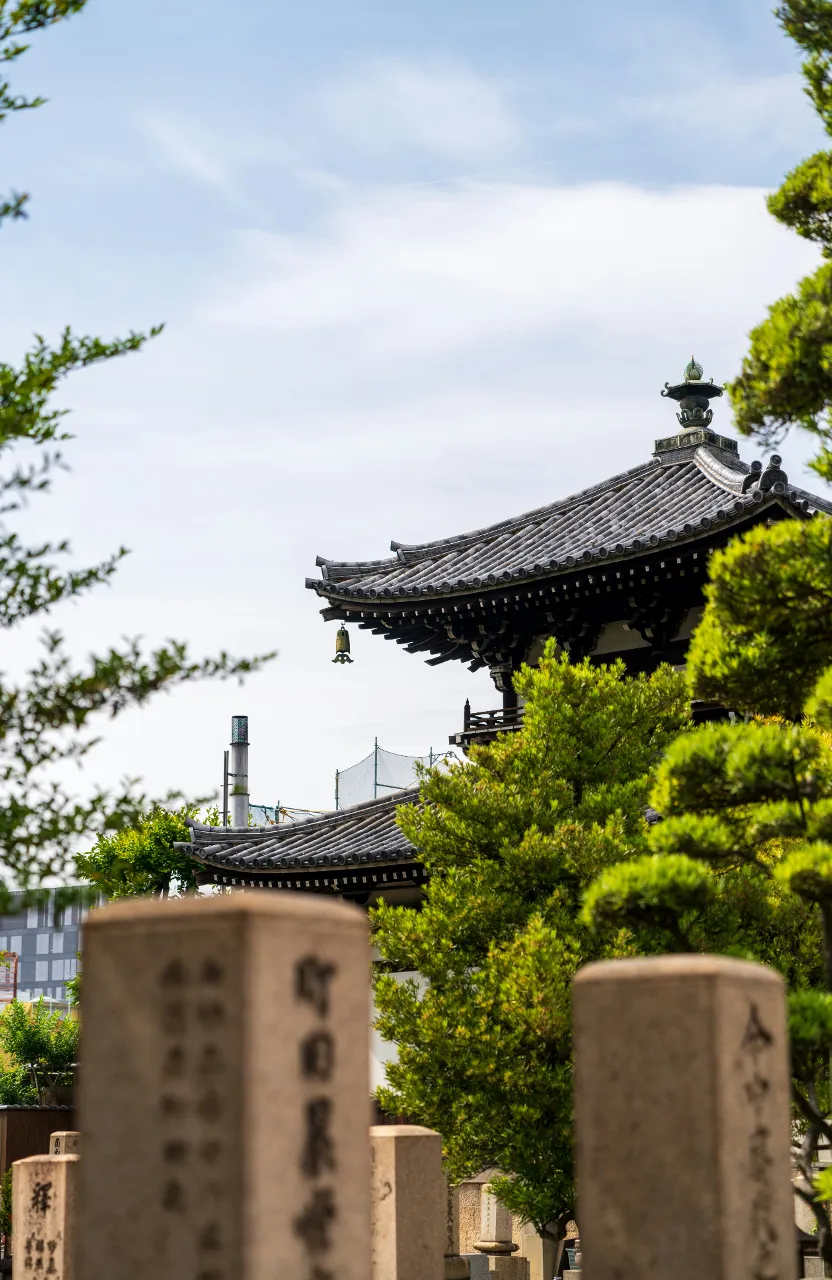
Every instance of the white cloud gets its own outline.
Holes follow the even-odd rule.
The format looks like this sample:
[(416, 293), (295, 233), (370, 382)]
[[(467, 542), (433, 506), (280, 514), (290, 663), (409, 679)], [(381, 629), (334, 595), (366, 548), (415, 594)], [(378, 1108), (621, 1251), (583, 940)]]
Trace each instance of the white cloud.
[(740, 80), (724, 77), (663, 94), (625, 100), (617, 104), (614, 117), (632, 123), (647, 121), (661, 124), (664, 128), (688, 132), (687, 149), (692, 158), (701, 159), (703, 141), (716, 133), (732, 144), (740, 145), (756, 138), (764, 140), (769, 153), (775, 147), (805, 144), (808, 135), (814, 131), (820, 134), (820, 127), (804, 94), (802, 77), (795, 72)]
[(444, 157), (464, 160), (490, 158), (517, 145), (520, 133), (497, 86), (463, 65), (445, 58), (422, 62), (388, 60), (371, 63), (329, 83), (311, 102), (311, 116), (356, 149), (375, 156), (418, 149)]
[(464, 182), (443, 188), (383, 190), (346, 199), (316, 235), (280, 236), (258, 233), (246, 236), (242, 279), (214, 309), (215, 320), (249, 329), (263, 328), (288, 340), (328, 346), (352, 369), (390, 368), (390, 362), (431, 358), (442, 360), (488, 345), (592, 335), (588, 340), (655, 342), (657, 333), (676, 333), (686, 349), (690, 330), (709, 332), (712, 344), (743, 330), (758, 309), (814, 264), (815, 249), (781, 229), (766, 212), (762, 191), (753, 188), (681, 187), (657, 192), (624, 185), (598, 184), (575, 188)]
[[(436, 669), (365, 632), (353, 633), (354, 666), (332, 666), (333, 630), (319, 618), (320, 601), (302, 586), (317, 553), (346, 558), (385, 555), (391, 536), (410, 542), (460, 532), (537, 506), (649, 458), (654, 439), (674, 428), (673, 407), (657, 393), (694, 352), (719, 381), (735, 373), (749, 328), (815, 261), (814, 251), (768, 217), (760, 190), (711, 187), (655, 191), (605, 184), (582, 187), (461, 183), (438, 189), (404, 188), (342, 194), (328, 220), (297, 236), (250, 233), (224, 261), (206, 263), (215, 281), (179, 306), (182, 281), (172, 277), (169, 297), (153, 296), (153, 315), (173, 311), (171, 326), (142, 355), (88, 372), (70, 385), (73, 472), (32, 514), (38, 538), (69, 533), (85, 558), (123, 542), (135, 549), (111, 589), (55, 616), (81, 654), (123, 634), (189, 637), (198, 652), (280, 650), (279, 662), (247, 686), (188, 689), (115, 723), (90, 775), (107, 780), (141, 773), (158, 792), (176, 784), (198, 795), (218, 783), (230, 714), (251, 715), (253, 788), (258, 802), (327, 805), (334, 771), (366, 755), (375, 734), (390, 749), (424, 753), (458, 727), (466, 695), (477, 709), (496, 705), (488, 678), (452, 664)], [(42, 294), (16, 288), (22, 303), (0, 327), (0, 337), (65, 318), (50, 283), (47, 253)], [(7, 639), (4, 663), (30, 658), (30, 634)], [(800, 443), (791, 440), (784, 451), (788, 473), (799, 477)], [(90, 260), (78, 257), (76, 289), (82, 299)], [(716, 426), (729, 430), (729, 407), (718, 403)]]
[(177, 171), (208, 185), (223, 190), (229, 185), (229, 173), (218, 157), (216, 143), (189, 124), (172, 116), (143, 110), (137, 117), (142, 130), (156, 146), (163, 159)]
[(648, 125), (679, 140), (679, 157), (688, 157), (701, 173), (703, 159), (716, 144), (726, 148), (754, 147), (767, 160), (777, 148), (794, 148), (799, 152), (824, 144), (823, 131), (803, 91), (803, 79), (797, 72), (739, 78), (727, 73), (662, 91), (620, 96), (607, 100), (597, 112), (560, 112), (543, 130), (544, 135), (563, 138), (603, 134), (607, 137), (633, 133), (634, 127)]

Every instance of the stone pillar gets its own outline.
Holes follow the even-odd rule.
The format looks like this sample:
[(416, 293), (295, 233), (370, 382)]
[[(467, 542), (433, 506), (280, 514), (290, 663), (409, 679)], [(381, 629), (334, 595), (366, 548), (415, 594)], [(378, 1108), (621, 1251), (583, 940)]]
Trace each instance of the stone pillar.
[(62, 1154), (34, 1156), (15, 1162), (12, 1167), (12, 1244), (15, 1276), (30, 1276), (39, 1280), (76, 1280), (77, 1210), (79, 1156)]
[(50, 1137), (50, 1155), (62, 1155), (69, 1154), (76, 1155), (80, 1154), (80, 1131), (54, 1131)]
[(574, 985), (576, 1145), (580, 1237), (585, 1280), (616, 1280), (635, 1258), (641, 1280), (794, 1280), (796, 1252), (790, 1175), (789, 1074), (783, 981), (772, 969), (732, 959), (679, 955), (591, 964), (578, 973)]
[(447, 1233), (447, 1187), (442, 1168), (442, 1140), (438, 1133), (420, 1126), (382, 1126), (371, 1127), (372, 1163), (372, 1280), (443, 1280), (445, 1248)]
[(480, 1201), (481, 1214), (480, 1229), (481, 1238), (473, 1245), (477, 1251), (487, 1256), (489, 1273), (511, 1280), (528, 1280), (529, 1264), (525, 1258), (510, 1256), (517, 1252), (519, 1246), (513, 1241), (513, 1221), (511, 1213), (500, 1203), (486, 1184), (482, 1189)]
[(460, 1203), (459, 1188), (446, 1183), (447, 1201), (447, 1227), (445, 1247), (444, 1280), (470, 1280), (470, 1263), (461, 1256), (460, 1243)]
[(477, 1177), (463, 1181), (457, 1189), (459, 1232), (459, 1253), (467, 1256), (475, 1252), (475, 1243), (481, 1236), (481, 1198), (483, 1186), (492, 1175), (492, 1171), (487, 1171)]
[(366, 1280), (370, 1272), (369, 1029), (370, 960), (366, 917), (354, 907), (312, 895), (247, 892), (169, 901), (122, 901), (90, 914), (84, 929), (84, 1003), (80, 1114), (85, 1147), (81, 1167), (80, 1280), (261, 1280), (278, 1276), (301, 1280)]

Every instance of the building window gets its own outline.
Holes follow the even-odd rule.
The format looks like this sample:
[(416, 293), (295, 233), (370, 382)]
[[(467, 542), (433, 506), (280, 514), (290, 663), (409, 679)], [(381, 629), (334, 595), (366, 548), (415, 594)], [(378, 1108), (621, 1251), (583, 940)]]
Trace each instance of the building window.
[(38, 933), (36, 941), (36, 954), (40, 955), (49, 954), (49, 934), (45, 933)]
[(27, 915), (27, 923), (26, 927), (32, 929), (37, 928), (39, 922), (38, 917), (38, 910), (36, 907), (28, 908)]
[(35, 982), (40, 983), (47, 982), (49, 979), (49, 961), (37, 961), (35, 965)]
[(10, 938), (9, 950), (20, 955), (22, 951), (22, 935), (15, 935)]
[(57, 932), (52, 935), (52, 953), (61, 953), (64, 949), (64, 933)]

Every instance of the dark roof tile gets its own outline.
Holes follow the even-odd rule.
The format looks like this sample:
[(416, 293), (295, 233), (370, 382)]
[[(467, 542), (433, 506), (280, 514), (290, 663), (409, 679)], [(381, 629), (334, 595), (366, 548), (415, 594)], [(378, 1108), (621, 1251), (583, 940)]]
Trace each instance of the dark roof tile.
[(751, 468), (721, 451), (701, 446), (667, 462), (657, 458), (564, 499), (509, 520), (461, 535), (415, 546), (393, 542), (394, 558), (363, 562), (337, 562), (318, 558), (325, 578), (306, 582), (321, 595), (335, 600), (407, 598), (422, 594), (446, 596), (520, 578), (526, 580), (569, 570), (576, 564), (630, 554), (737, 521), (762, 502), (786, 505), (796, 512), (832, 511), (832, 503), (777, 481), (767, 495), (755, 489), (743, 495), (742, 485)]
[(187, 820), (192, 832), (192, 841), (176, 844), (197, 860), (214, 867), (243, 871), (278, 872), (296, 867), (328, 867), (366, 865), (371, 863), (413, 861), (414, 849), (396, 825), (396, 809), (400, 805), (414, 802), (418, 797), (418, 788), (410, 788), (383, 798), (293, 824), (243, 829), (222, 829)]

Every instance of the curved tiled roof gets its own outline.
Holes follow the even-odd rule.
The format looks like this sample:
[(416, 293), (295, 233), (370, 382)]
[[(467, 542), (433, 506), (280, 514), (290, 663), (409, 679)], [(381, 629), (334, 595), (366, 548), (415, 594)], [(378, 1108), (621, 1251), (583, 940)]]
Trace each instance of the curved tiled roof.
[(740, 523), (762, 505), (780, 504), (796, 515), (810, 515), (819, 510), (832, 514), (832, 504), (778, 479), (764, 492), (755, 481), (748, 489), (750, 468), (727, 450), (700, 446), (678, 450), (670, 459), (661, 455), (599, 484), (541, 508), (479, 530), (423, 544), (392, 543), (393, 558), (363, 562), (339, 562), (317, 557), (322, 579), (307, 579), (306, 586), (332, 601), (390, 599), (409, 600), (416, 596), (450, 596), (512, 582), (553, 576), (593, 562), (636, 555), (649, 548), (692, 540), (709, 530)]
[(413, 787), (383, 798), (293, 824), (252, 828), (216, 828), (188, 820), (192, 833), (192, 841), (177, 843), (176, 847), (208, 866), (243, 872), (288, 872), (303, 868), (341, 868), (413, 861), (414, 849), (396, 825), (396, 807), (417, 800), (418, 788)]

